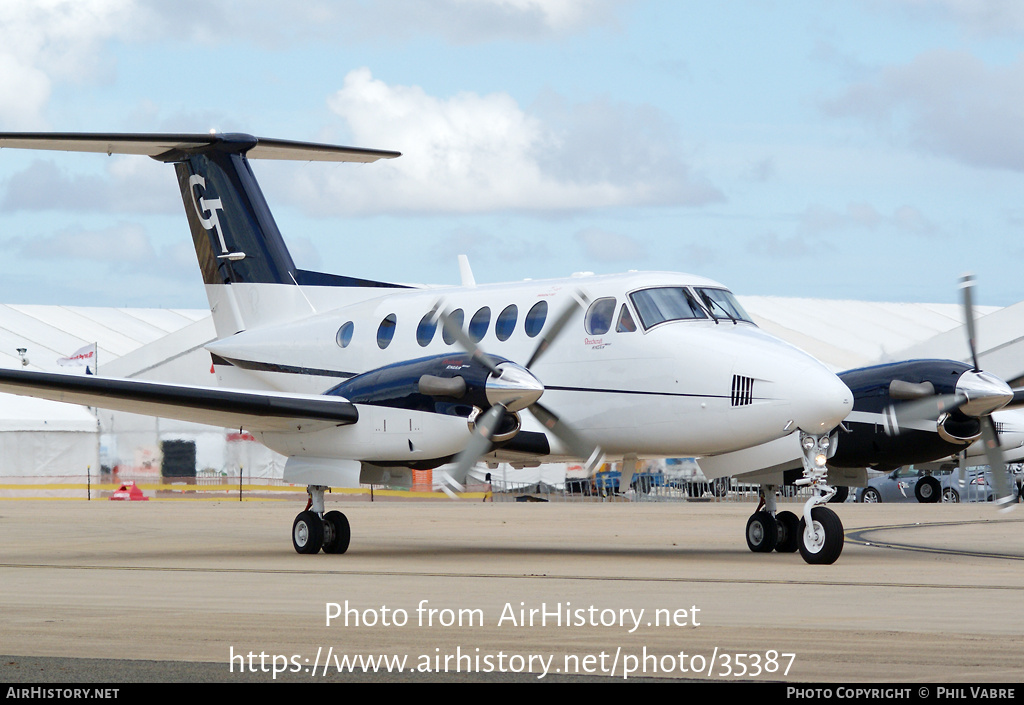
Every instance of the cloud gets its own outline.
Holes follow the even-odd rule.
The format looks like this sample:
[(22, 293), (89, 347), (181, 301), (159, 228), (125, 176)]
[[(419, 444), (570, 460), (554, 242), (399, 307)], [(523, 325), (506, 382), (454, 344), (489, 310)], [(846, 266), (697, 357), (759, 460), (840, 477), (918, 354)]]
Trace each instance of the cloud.
[(645, 247), (635, 239), (621, 234), (597, 228), (587, 228), (574, 234), (574, 239), (582, 246), (589, 257), (595, 260), (603, 262), (613, 262), (634, 261), (646, 258)]
[(91, 84), (111, 80), (116, 74), (116, 59), (106, 46), (113, 40), (131, 43), (170, 40), (206, 46), (222, 46), (227, 42), (245, 42), (276, 49), (315, 41), (372, 43), (384, 38), (410, 39), (434, 36), (458, 45), (510, 40), (541, 41), (586, 31), (599, 26), (617, 26), (617, 8), (625, 0), (436, 0), (427, 4), (421, 0), (395, 0), (370, 4), (359, 0), (309, 0), (300, 3), (254, 0), (243, 5), (226, 0), (182, 0), (172, 3), (155, 0), (40, 0), (29, 2), (6, 0), (0, 3), (0, 95), (18, 97), (0, 101), (0, 128), (38, 130), (45, 122), (47, 104), (55, 86), (64, 83)]
[(116, 225), (93, 230), (75, 227), (64, 228), (51, 235), (45, 236), (9, 238), (4, 247), (28, 258), (45, 260), (62, 259), (81, 259), (95, 261), (134, 264), (154, 261), (156, 254), (143, 226), (133, 223), (122, 222)]
[(893, 228), (907, 233), (920, 235), (935, 234), (939, 228), (916, 208), (905, 204), (894, 209), (891, 215), (882, 214), (872, 205), (862, 202), (850, 202), (844, 211), (816, 205), (809, 207), (800, 215), (799, 224), (801, 232), (812, 235), (819, 235), (827, 232), (852, 229), (857, 230), (877, 230), (883, 228)]
[(821, 245), (812, 239), (802, 235), (797, 235), (790, 237), (782, 236), (774, 232), (769, 232), (758, 237), (750, 238), (747, 242), (746, 251), (755, 255), (772, 259), (788, 261), (798, 257), (809, 256), (821, 251)]
[(373, 78), (368, 68), (350, 71), (342, 88), (328, 100), (328, 107), (348, 123), (354, 144), (402, 150), (402, 158), (365, 167), (346, 165), (331, 171), (298, 169), (292, 189), (295, 200), (320, 213), (439, 212), (477, 213), (510, 210), (553, 212), (628, 205), (702, 205), (722, 198), (720, 191), (690, 174), (668, 121), (650, 107), (614, 104), (606, 100), (587, 105), (547, 107), (546, 115), (527, 112), (508, 94), (462, 92), (447, 98), (431, 96), (418, 86), (392, 86)]
[(196, 279), (196, 255), (190, 241), (183, 240), (156, 247), (146, 227), (136, 222), (122, 221), (108, 227), (87, 228), (76, 225), (62, 228), (52, 233), (10, 237), (0, 243), (9, 256), (48, 262), (88, 263), (83, 272), (95, 272), (97, 263), (108, 274), (138, 274), (190, 281)]
[(124, 19), (132, 13), (132, 0), (83, 0), (76, 2), (61, 2), (57, 0), (42, 0), (29, 3), (8, 1), (0, 3), (0, 93), (8, 98), (0, 103), (0, 122), (5, 128), (36, 129), (44, 122), (45, 109), (55, 83), (63, 81), (78, 82), (94, 82), (109, 74), (109, 58), (99, 49), (105, 41), (126, 31)]
[(472, 264), (497, 265), (506, 265), (510, 262), (524, 262), (531, 263), (540, 260), (550, 260), (555, 257), (545, 242), (529, 237), (521, 237), (495, 233), (489, 229), (472, 226), (462, 226), (451, 231), (430, 247), (436, 261), (453, 267), (458, 255), (463, 254), (467, 255)]
[(158, 213), (178, 212), (181, 202), (175, 197), (176, 185), (173, 171), (165, 165), (135, 156), (119, 157), (103, 157), (96, 155), (95, 159), (102, 162), (106, 172), (106, 179), (92, 174), (67, 174), (49, 159), (35, 159), (28, 167), (4, 180), (6, 186), (0, 199), (0, 211), (32, 211), (63, 210), (83, 212)]
[(985, 0), (981, 3), (977, 0), (901, 0), (904, 9), (910, 12), (912, 16), (925, 19), (951, 21), (971, 35), (994, 36), (1019, 35), (1024, 33), (1024, 5), (1017, 0)]
[(244, 11), (238, 11), (233, 3), (187, 0), (171, 3), (154, 0), (141, 1), (139, 16), (144, 18), (150, 36), (166, 34), (168, 27), (200, 44), (221, 44), (226, 37), (254, 42), (264, 46), (278, 46), (313, 40), (326, 41), (371, 42), (386, 38), (402, 40), (427, 36), (439, 37), (453, 44), (475, 44), (501, 40), (541, 41), (603, 26), (614, 27), (618, 25), (616, 9), (624, 0), (432, 0), (393, 0), (369, 3), (358, 0), (307, 0), (301, 3), (281, 3), (276, 0), (247, 1)]
[(843, 94), (823, 104), (825, 114), (835, 117), (849, 117), (863, 120), (893, 140), (930, 154), (942, 155), (973, 166), (1024, 170), (1024, 134), (1019, 127), (1024, 121), (1024, 53), (1008, 65), (991, 66), (971, 54), (958, 51), (932, 51), (917, 57), (908, 64), (882, 69), (868, 80), (850, 85)]

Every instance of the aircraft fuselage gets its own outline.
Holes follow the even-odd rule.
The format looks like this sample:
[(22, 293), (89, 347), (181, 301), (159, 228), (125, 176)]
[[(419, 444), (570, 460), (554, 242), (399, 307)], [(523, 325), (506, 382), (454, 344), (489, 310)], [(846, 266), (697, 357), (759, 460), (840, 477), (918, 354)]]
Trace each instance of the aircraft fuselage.
[[(705, 310), (699, 317), (651, 322), (665, 314), (640, 311), (644, 291), (655, 289), (694, 292), (701, 290), (727, 291), (722, 285), (704, 278), (675, 273), (634, 273), (465, 287), (401, 289), (366, 298), (366, 289), (353, 291), (360, 299), (316, 313), (311, 309), (332, 304), (309, 295), (310, 315), (298, 321), (287, 321), (242, 332), (209, 345), (221, 384), (236, 387), (271, 387), (285, 392), (322, 393), (370, 371), (448, 355), (456, 366), (463, 351), (432, 318), (441, 309), (461, 315), (463, 327), (488, 354), (525, 365), (547, 324), (583, 292), (589, 303), (560, 336), (558, 342), (530, 371), (544, 384), (544, 401), (612, 456), (635, 454), (652, 457), (708, 454), (738, 449), (784, 436), (797, 430), (824, 433), (840, 422), (852, 406), (852, 395), (825, 367), (805, 353), (759, 329), (748, 320)], [(422, 408), (422, 404), (394, 402), (402, 390), (377, 390), (377, 397), (350, 398), (342, 388), (338, 393), (356, 404), (362, 418), (376, 420), (304, 436), (262, 434), (263, 442), (286, 455), (354, 456), (373, 461), (405, 463), (447, 458), (464, 446), (469, 432), (462, 412)], [(552, 439), (549, 459), (568, 458), (567, 450)], [(539, 423), (524, 414), (523, 430), (542, 433)], [(400, 387), (400, 368), (392, 381)], [(348, 292), (334, 289), (335, 298)]]

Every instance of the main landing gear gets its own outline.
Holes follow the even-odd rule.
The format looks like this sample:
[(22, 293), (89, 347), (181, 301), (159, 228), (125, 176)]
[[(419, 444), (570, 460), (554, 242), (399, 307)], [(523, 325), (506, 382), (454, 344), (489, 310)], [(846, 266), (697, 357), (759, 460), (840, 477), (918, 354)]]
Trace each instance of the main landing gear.
[(801, 446), (803, 450), (804, 476), (795, 484), (812, 486), (812, 495), (805, 504), (800, 518), (790, 511), (777, 512), (776, 489), (775, 485), (762, 485), (762, 498), (756, 512), (747, 520), (746, 535), (748, 547), (754, 552), (770, 552), (791, 553), (799, 550), (804, 560), (812, 564), (832, 564), (838, 559), (844, 544), (844, 528), (837, 514), (824, 505), (836, 494), (836, 489), (827, 485), (827, 469), (825, 465), (831, 440), (828, 435), (814, 436), (801, 432)]
[(312, 485), (307, 487), (309, 494), (309, 502), (305, 511), (299, 513), (294, 520), (292, 530), (292, 539), (295, 550), (301, 554), (316, 554), (322, 549), (325, 553), (341, 554), (347, 551), (350, 541), (350, 527), (347, 517), (339, 511), (324, 512), (324, 493), (327, 487)]

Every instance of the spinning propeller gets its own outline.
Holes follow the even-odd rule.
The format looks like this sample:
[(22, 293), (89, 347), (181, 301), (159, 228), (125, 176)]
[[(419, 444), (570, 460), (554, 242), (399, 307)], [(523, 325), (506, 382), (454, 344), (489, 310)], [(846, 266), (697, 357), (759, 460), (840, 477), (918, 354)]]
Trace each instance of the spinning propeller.
[(539, 422), (565, 445), (574, 456), (584, 459), (588, 472), (597, 465), (602, 455), (600, 447), (590, 442), (551, 410), (538, 402), (545, 388), (530, 370), (556, 340), (574, 316), (588, 301), (583, 292), (577, 292), (573, 299), (542, 336), (525, 366), (506, 361), (496, 363), (463, 329), (446, 310), (441, 316), (444, 331), (490, 372), (486, 382), (486, 396), (490, 406), (475, 419), (473, 433), (465, 448), (457, 455), (451, 475), (456, 478), (465, 477), (471, 467), (488, 451), (508, 417), (523, 409), (528, 409)]
[[(991, 414), (1000, 409), (1024, 405), (1024, 389), (1013, 390), (1001, 379), (980, 369), (976, 346), (976, 334), (973, 298), (974, 276), (969, 274), (961, 278), (960, 288), (962, 293), (967, 340), (973, 369), (963, 374), (956, 386), (956, 394), (935, 395), (932, 383), (915, 384), (894, 380), (889, 388), (892, 398), (911, 400), (897, 406), (890, 405), (885, 412), (887, 434), (895, 435), (917, 422), (925, 420), (939, 422), (943, 416), (958, 411), (967, 416), (976, 417), (980, 425), (981, 440), (995, 486), (998, 503), (1007, 505), (1013, 501), (1013, 486), (999, 440), (998, 432)], [(960, 482), (964, 481), (964, 463), (960, 462)]]

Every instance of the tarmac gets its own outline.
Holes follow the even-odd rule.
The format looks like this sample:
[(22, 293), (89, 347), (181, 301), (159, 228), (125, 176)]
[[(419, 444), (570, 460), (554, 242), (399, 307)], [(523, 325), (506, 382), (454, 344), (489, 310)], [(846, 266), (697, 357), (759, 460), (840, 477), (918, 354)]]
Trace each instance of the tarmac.
[(291, 546), (290, 526), (303, 501), (0, 501), (0, 683), (442, 681), (674, 680), (821, 683), (1024, 683), (1024, 506), (1003, 514), (990, 505), (834, 505), (846, 529), (846, 545), (836, 564), (811, 566), (796, 554), (754, 554), (747, 549), (743, 530), (754, 505), (743, 503), (636, 502), (536, 503), (330, 501), (330, 508), (345, 511), (352, 525), (352, 544), (346, 555), (297, 555)]

